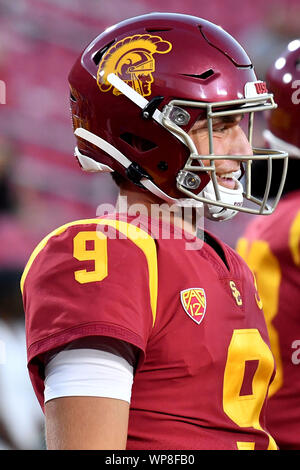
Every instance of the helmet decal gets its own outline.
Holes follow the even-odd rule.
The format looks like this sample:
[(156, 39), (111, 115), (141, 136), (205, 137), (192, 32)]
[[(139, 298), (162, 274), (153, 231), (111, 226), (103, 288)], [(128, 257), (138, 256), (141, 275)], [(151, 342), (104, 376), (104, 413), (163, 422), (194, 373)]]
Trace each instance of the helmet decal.
[(126, 37), (110, 47), (105, 53), (99, 65), (97, 75), (97, 84), (102, 92), (106, 92), (113, 88), (113, 95), (119, 95), (121, 92), (115, 88), (107, 81), (107, 77), (110, 73), (114, 73), (124, 81), (136, 91), (143, 96), (149, 96), (151, 93), (151, 85), (154, 81), (153, 74), (155, 70), (155, 60), (153, 56), (156, 53), (165, 54), (171, 51), (172, 45), (169, 41), (163, 40), (160, 36), (145, 35), (137, 35)]

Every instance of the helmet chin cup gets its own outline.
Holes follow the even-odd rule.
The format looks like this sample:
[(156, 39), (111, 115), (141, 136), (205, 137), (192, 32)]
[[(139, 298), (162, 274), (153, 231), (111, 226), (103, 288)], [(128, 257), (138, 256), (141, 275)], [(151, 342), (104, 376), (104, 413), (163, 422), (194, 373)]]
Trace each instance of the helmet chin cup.
[[(221, 200), (226, 204), (233, 206), (242, 207), (243, 203), (243, 187), (241, 183), (237, 180), (235, 180), (236, 184), (236, 189), (231, 189), (218, 185), (218, 188)], [(204, 213), (205, 217), (211, 220), (218, 221), (228, 220), (234, 217), (237, 213), (239, 212), (229, 208), (216, 206), (208, 202), (204, 204)], [(207, 200), (209, 200), (213, 202), (217, 201), (216, 193), (214, 187), (213, 183), (214, 182), (210, 181), (202, 192), (202, 196)]]

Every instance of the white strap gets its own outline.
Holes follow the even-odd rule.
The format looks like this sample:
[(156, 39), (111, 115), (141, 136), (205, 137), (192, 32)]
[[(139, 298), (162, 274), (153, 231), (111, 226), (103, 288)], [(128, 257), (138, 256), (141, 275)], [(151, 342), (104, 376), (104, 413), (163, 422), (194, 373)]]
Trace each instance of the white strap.
[[(128, 98), (143, 110), (149, 103), (149, 101), (137, 92), (132, 88), (125, 82), (116, 75), (114, 73), (110, 73), (107, 78), (107, 81)], [(152, 118), (162, 125), (162, 114), (157, 108), (153, 114)]]
[[(83, 128), (77, 128), (74, 133), (77, 136), (93, 144), (110, 155), (110, 156), (116, 160), (126, 168), (128, 168), (132, 162), (124, 155), (117, 149), (106, 141), (98, 136)], [(146, 188), (151, 192), (157, 196), (162, 198), (168, 202), (176, 202), (176, 199), (171, 198), (163, 192), (151, 181), (146, 178), (142, 178), (140, 182)], [(78, 149), (75, 149), (76, 156), (80, 155), (80, 161), (82, 168), (86, 171), (98, 171), (100, 172), (109, 170), (103, 169), (103, 165), (95, 162), (95, 165), (91, 164), (89, 160), (95, 161), (90, 159), (81, 154)]]
[[(126, 168), (128, 168), (132, 162), (119, 151), (114, 147), (103, 139), (87, 130), (83, 128), (77, 128), (74, 133), (77, 136), (93, 144), (110, 155), (110, 156), (116, 160)], [(97, 172), (110, 171), (114, 171), (109, 167), (99, 163), (81, 154), (78, 149), (75, 149), (75, 155), (78, 157), (83, 170), (86, 171)], [(175, 203), (176, 199), (171, 198), (163, 192), (151, 181), (146, 178), (142, 178), (140, 182), (146, 188), (151, 192), (157, 196), (162, 198), (168, 202)], [(105, 169), (108, 168), (109, 170)]]
[(107, 153), (113, 158), (120, 163), (123, 167), (128, 168), (132, 162), (117, 149), (106, 141), (98, 136), (87, 130), (83, 128), (77, 128), (74, 133), (77, 136), (91, 143)]
[[(93, 144), (110, 155), (110, 156), (116, 160), (126, 168), (128, 168), (132, 162), (118, 150), (113, 146), (98, 136), (83, 128), (77, 128), (75, 131), (75, 135)], [(169, 196), (165, 193), (150, 180), (146, 178), (142, 178), (140, 183), (153, 194), (169, 203), (181, 206), (192, 206), (199, 207), (203, 204), (199, 201), (188, 199), (176, 199)], [(102, 164), (89, 167), (89, 161), (88, 157), (82, 158), (85, 155), (80, 154), (82, 168), (86, 171), (113, 171), (105, 165), (103, 166), (110, 170), (104, 169)]]
[(104, 164), (98, 162), (91, 158), (84, 155), (79, 151), (78, 147), (75, 147), (75, 151), (74, 154), (77, 158), (83, 170), (89, 172), (113, 172), (113, 170), (108, 166)]
[(142, 183), (144, 187), (148, 189), (151, 193), (157, 196), (167, 202), (167, 203), (174, 204), (181, 207), (197, 207), (199, 208), (203, 206), (202, 202), (195, 199), (187, 198), (176, 199), (169, 196), (153, 183), (151, 180), (143, 178), (140, 182)]
[[(149, 104), (149, 101), (138, 93), (125, 82), (116, 75), (112, 73), (110, 73), (107, 78), (109, 82), (129, 99), (142, 109)], [(184, 138), (178, 133), (173, 132), (170, 128), (165, 126), (163, 122), (163, 113), (157, 109), (153, 112), (152, 118), (173, 135), (181, 142), (186, 145)], [(180, 127), (176, 126), (176, 124), (172, 123), (172, 126), (176, 128), (177, 127), (179, 132), (182, 131)]]

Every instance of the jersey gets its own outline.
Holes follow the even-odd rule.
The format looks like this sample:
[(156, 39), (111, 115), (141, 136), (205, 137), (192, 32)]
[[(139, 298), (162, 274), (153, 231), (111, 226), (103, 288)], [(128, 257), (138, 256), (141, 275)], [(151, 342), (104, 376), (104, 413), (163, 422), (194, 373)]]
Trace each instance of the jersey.
[(268, 404), (266, 412), (267, 426), (281, 449), (300, 449), (300, 443), (300, 309), (300, 195), (300, 191), (289, 194), (282, 199), (274, 213), (266, 218), (258, 218), (249, 226), (244, 235), (238, 242), (237, 247), (238, 252), (242, 255), (256, 275), (258, 290), (261, 297), (268, 327), (271, 345), (277, 367), (276, 376), (270, 388)]
[[(171, 224), (169, 236), (161, 236), (162, 222), (154, 222), (160, 231), (159, 236), (153, 236), (149, 229), (149, 219), (139, 219), (139, 228), (132, 219), (119, 220), (107, 218), (71, 222), (53, 232), (36, 248), (25, 269), (22, 279), (28, 353), (28, 365), (32, 383), (40, 403), (43, 407), (43, 354), (79, 338), (102, 335), (128, 342), (139, 350), (139, 358), (135, 369), (129, 417), (127, 449), (277, 449), (276, 443), (265, 428), (265, 401), (270, 383), (274, 375), (274, 363), (264, 318), (251, 271), (236, 252), (210, 235), (213, 244), (199, 240), (199, 249), (187, 249), (187, 241), (181, 230)], [(223, 259), (210, 244), (216, 245)]]

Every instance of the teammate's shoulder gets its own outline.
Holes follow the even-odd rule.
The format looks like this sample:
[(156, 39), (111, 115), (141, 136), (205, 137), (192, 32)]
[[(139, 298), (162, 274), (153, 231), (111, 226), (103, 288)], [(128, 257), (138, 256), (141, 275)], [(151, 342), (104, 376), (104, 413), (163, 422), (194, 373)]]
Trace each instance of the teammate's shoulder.
[(246, 226), (244, 233), (240, 237), (241, 240), (247, 240), (251, 241), (259, 239), (264, 240), (272, 240), (276, 237), (278, 239), (280, 234), (281, 237), (286, 237), (289, 231), (291, 226), (296, 220), (299, 221), (300, 213), (300, 191), (288, 194), (281, 200), (273, 213), (267, 216), (258, 216)]

